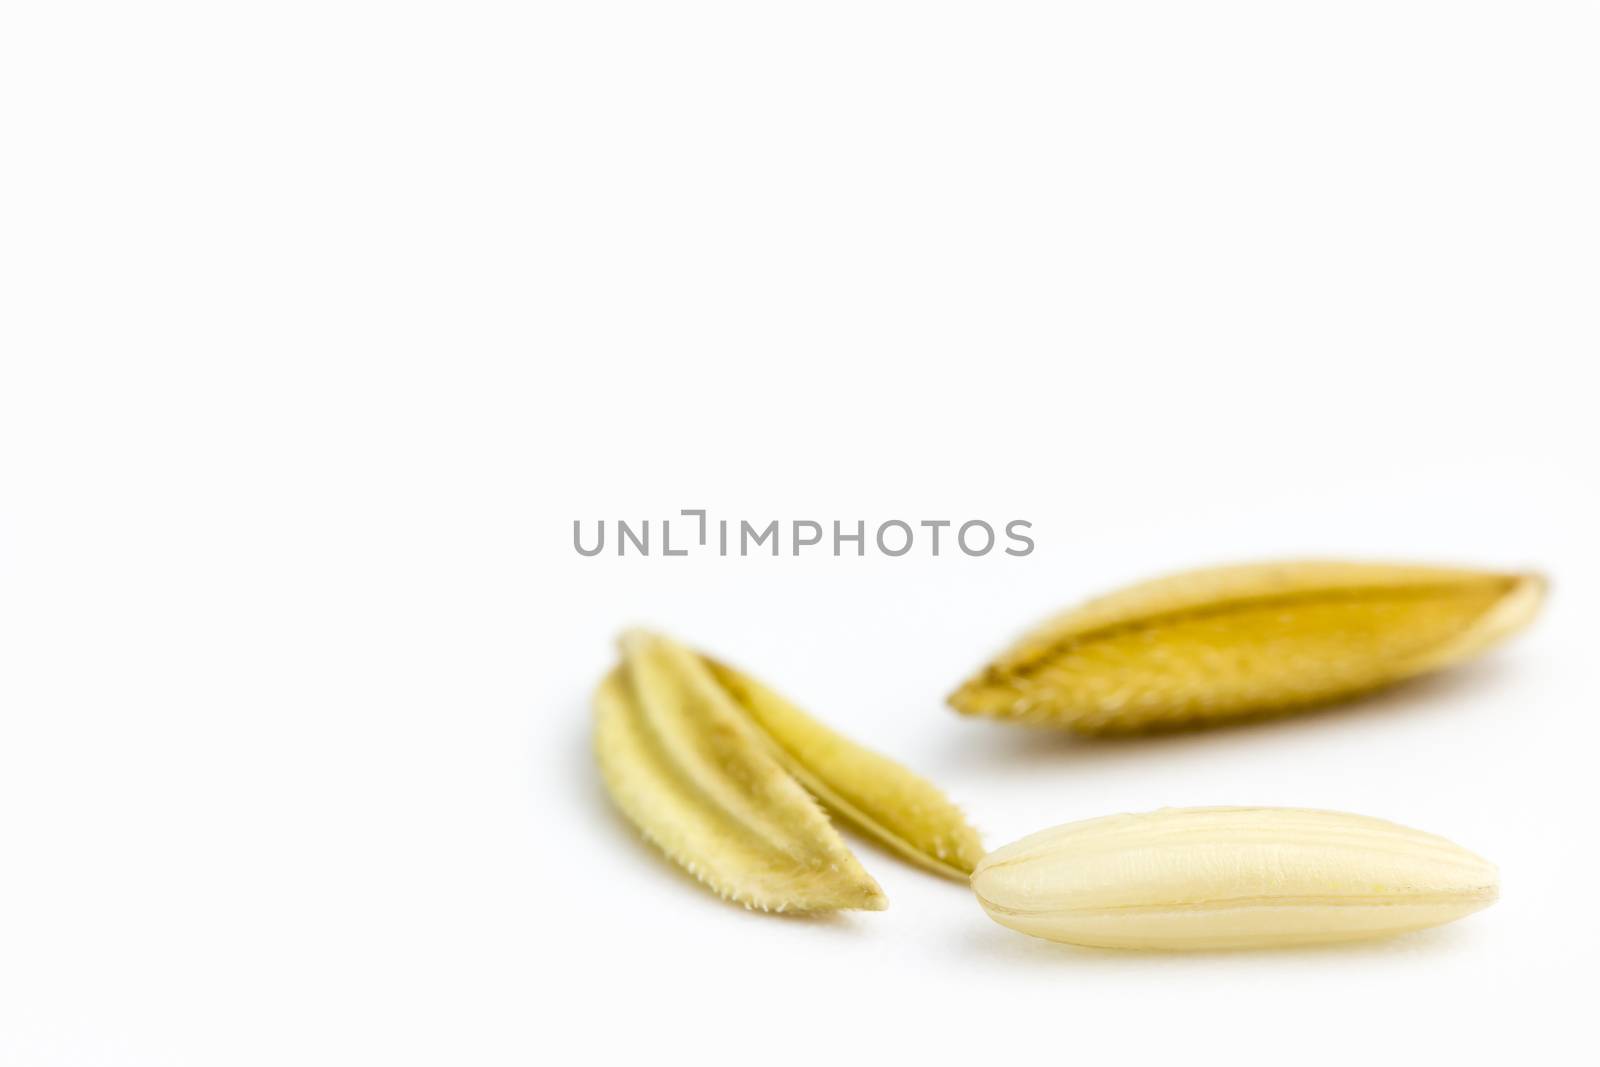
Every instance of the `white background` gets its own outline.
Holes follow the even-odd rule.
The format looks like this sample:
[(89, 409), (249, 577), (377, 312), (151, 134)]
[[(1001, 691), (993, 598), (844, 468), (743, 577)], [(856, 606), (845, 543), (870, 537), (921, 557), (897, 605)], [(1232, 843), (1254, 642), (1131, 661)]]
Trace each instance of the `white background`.
[[(1593, 3), (588, 3), (18, 3), (0, 22), (0, 1062), (34, 1065), (673, 1062), (1394, 1062), (1408, 1052), (1450, 1062), (1570, 1061), (1588, 1053), (1597, 947), (1595, 614), (1600, 588), (1594, 363), (1600, 338), (1600, 17)], [(860, 845), (892, 908), (817, 922), (766, 918), (725, 906), (652, 854), (608, 807), (589, 757), (587, 697), (625, 623), (657, 625), (749, 668), (828, 720), (946, 786), (995, 845), (1058, 821), (1170, 804), (1294, 804), (1377, 814), (1454, 838), (1502, 865), (1503, 902), (1456, 926), (1387, 943), (1314, 951), (1176, 956), (1080, 952), (992, 925), (963, 889)], [(1544, 568), (1556, 593), (1535, 630), (1477, 664), (1359, 705), (1269, 724), (1141, 741), (1089, 744), (958, 719), (942, 695), (1019, 629), (1081, 597), (1187, 564), (1310, 554)], [(659, 518), (696, 506), (728, 519), (1031, 519), (1039, 548), (1029, 558), (579, 558), (571, 521)]]

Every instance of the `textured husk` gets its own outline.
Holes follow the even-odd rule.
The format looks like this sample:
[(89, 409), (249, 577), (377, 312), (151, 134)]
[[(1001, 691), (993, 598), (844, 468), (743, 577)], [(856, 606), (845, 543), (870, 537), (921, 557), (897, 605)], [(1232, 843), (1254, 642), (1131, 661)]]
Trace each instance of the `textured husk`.
[(1033, 630), (954, 692), (949, 701), (958, 711), (977, 716), (1058, 725), (1089, 734), (1166, 728), (1290, 710), (1362, 694), (1467, 659), (1528, 625), (1542, 604), (1546, 582), (1538, 575), (1387, 564), (1311, 561), (1222, 567), (1190, 572), (1135, 585), (1078, 607)]

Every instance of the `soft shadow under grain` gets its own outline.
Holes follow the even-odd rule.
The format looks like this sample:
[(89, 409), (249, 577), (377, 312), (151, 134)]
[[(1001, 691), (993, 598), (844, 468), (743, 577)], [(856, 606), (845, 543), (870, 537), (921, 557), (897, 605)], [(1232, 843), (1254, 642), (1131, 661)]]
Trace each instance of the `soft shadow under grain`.
[(1080, 968), (1115, 971), (1160, 969), (1180, 972), (1193, 969), (1207, 969), (1222, 960), (1249, 966), (1257, 962), (1274, 968), (1288, 962), (1316, 959), (1325, 962), (1423, 959), (1432, 964), (1469, 950), (1475, 936), (1470, 927), (1442, 927), (1373, 940), (1283, 948), (1181, 951), (1101, 949), (1057, 943), (1024, 935), (990, 922), (989, 928), (974, 927), (958, 937), (948, 955), (953, 959), (994, 961), (1010, 968), (1029, 968), (1058, 974)]

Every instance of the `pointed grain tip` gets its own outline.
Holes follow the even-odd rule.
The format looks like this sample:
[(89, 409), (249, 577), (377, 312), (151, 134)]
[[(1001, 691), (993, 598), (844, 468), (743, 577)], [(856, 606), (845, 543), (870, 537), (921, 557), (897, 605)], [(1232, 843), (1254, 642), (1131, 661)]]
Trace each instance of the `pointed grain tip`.
[(650, 631), (641, 627), (628, 627), (619, 632), (616, 638), (616, 645), (620, 652), (625, 655), (632, 651), (637, 651), (655, 639), (655, 635)]
[(1505, 576), (1509, 579), (1506, 592), (1455, 642), (1442, 648), (1437, 658), (1443, 663), (1461, 660), (1499, 643), (1529, 626), (1541, 611), (1548, 589), (1548, 579), (1536, 571)]
[(1550, 581), (1547, 575), (1541, 572), (1526, 572), (1517, 575), (1516, 591), (1519, 595), (1526, 596), (1535, 606), (1539, 605), (1548, 594), (1550, 586)]
[(960, 714), (973, 716), (988, 714), (992, 703), (992, 687), (982, 674), (966, 680), (946, 697), (946, 703)]

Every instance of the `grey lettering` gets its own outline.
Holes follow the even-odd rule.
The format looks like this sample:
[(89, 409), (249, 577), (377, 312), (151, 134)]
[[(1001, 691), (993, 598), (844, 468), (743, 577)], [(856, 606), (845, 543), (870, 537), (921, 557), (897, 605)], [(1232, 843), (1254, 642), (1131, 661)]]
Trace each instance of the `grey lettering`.
[[(876, 541), (879, 549), (883, 554), (893, 557), (903, 556), (911, 549), (914, 537), (911, 527), (906, 523), (900, 520), (889, 520), (880, 525), (876, 534)], [(904, 532), (904, 544), (896, 551), (892, 551), (886, 543), (884, 533), (891, 527), (897, 527)]]
[(639, 552), (644, 556), (649, 556), (649, 520), (645, 520), (641, 523), (643, 538), (637, 537), (625, 521), (618, 519), (617, 523), (618, 535), (618, 556), (625, 555), (626, 541), (631, 541)]
[(680, 513), (685, 516), (697, 516), (699, 520), (699, 544), (703, 546), (707, 543), (707, 523), (706, 518), (707, 512), (703, 509), (683, 509)]
[(1024, 556), (1030, 554), (1035, 546), (1032, 538), (1016, 532), (1017, 528), (1031, 529), (1031, 522), (1024, 520), (1013, 520), (1006, 525), (1007, 536), (1014, 540), (1027, 546), (1019, 550), (1010, 547), (1005, 550), (1007, 554), (1015, 556)]
[[(802, 547), (814, 545), (821, 542), (823, 534), (823, 529), (820, 523), (809, 520), (794, 520), (793, 525), (793, 531), (792, 535), (793, 543), (792, 554), (798, 556)], [(803, 539), (800, 532), (802, 527), (808, 527), (815, 532), (815, 536)]]
[(670, 520), (663, 520), (662, 554), (665, 556), (685, 556), (689, 553), (687, 549), (680, 549), (674, 550), (670, 544)]
[[(764, 543), (769, 536), (772, 541), (771, 554), (776, 557), (779, 553), (779, 521), (775, 519), (759, 534), (754, 537), (754, 542), (758, 547)], [(755, 528), (747, 521), (741, 520), (740, 524), (741, 528), (740, 534), (741, 556), (749, 555), (749, 546), (751, 535), (756, 534)]]
[(580, 532), (581, 520), (574, 520), (573, 527), (573, 540), (575, 549), (583, 556), (595, 556), (603, 550), (605, 541), (605, 520), (600, 520), (597, 524), (598, 538), (595, 547), (591, 550), (586, 550), (581, 543)]
[(864, 520), (857, 522), (857, 532), (853, 535), (842, 535), (842, 525), (837, 519), (833, 523), (833, 537), (834, 547), (833, 554), (837, 556), (841, 555), (841, 546), (844, 541), (853, 541), (857, 544), (857, 556), (863, 556), (865, 547), (864, 543), (865, 525)]
[[(912, 520), (888, 519), (875, 525), (873, 538), (878, 554), (894, 558), (905, 556), (917, 548), (917, 527), (928, 532), (926, 553), (936, 558), (943, 553), (942, 533), (954, 528), (960, 553), (973, 557), (990, 555), (997, 546), (996, 527), (983, 520)], [(762, 525), (739, 519), (716, 519), (718, 555), (729, 556), (730, 525), (735, 527), (739, 556), (761, 555), (763, 547), (774, 557), (781, 556), (784, 527), (789, 527), (793, 556), (801, 556), (802, 549), (826, 544), (826, 520), (772, 519)], [(584, 545), (582, 519), (573, 520), (573, 546), (579, 555), (592, 558), (605, 552), (608, 536), (607, 525), (615, 525), (616, 556), (633, 554), (650, 557), (652, 520), (596, 519), (593, 546)], [(832, 521), (832, 555), (842, 556), (853, 542), (858, 558), (867, 555), (867, 520)], [(1005, 554), (1020, 557), (1032, 555), (1037, 547), (1030, 520), (1014, 519), (1004, 523)], [(681, 557), (694, 554), (694, 545), (674, 546), (672, 539), (672, 519), (662, 519), (659, 555)], [(708, 548), (711, 523), (707, 509), (681, 509), (680, 517), (693, 517), (698, 523), (699, 546)]]
[[(958, 532), (958, 542), (962, 551), (969, 556), (981, 556), (986, 554), (993, 548), (995, 541), (995, 532), (989, 524), (981, 520), (972, 520), (962, 525)], [(967, 532), (974, 527), (981, 527), (987, 536), (987, 541), (982, 549), (975, 551), (967, 545)]]

